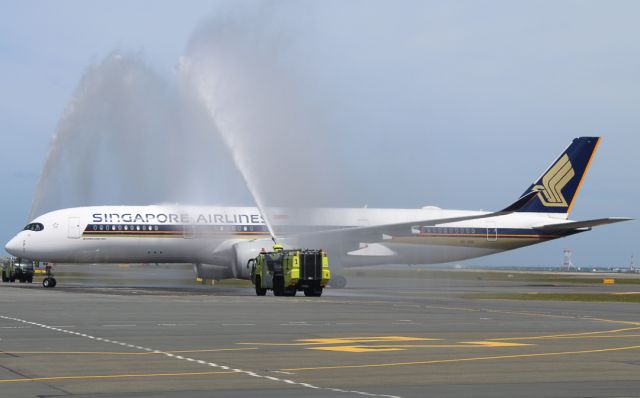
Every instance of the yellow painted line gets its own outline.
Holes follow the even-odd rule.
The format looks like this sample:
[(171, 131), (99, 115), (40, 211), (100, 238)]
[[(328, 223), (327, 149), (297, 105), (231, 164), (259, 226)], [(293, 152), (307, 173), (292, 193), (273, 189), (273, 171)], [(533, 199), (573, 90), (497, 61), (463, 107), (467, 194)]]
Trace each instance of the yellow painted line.
[(374, 345), (370, 346), (364, 345), (350, 345), (334, 346), (312, 347), (306, 348), (312, 350), (317, 350), (341, 352), (363, 353), (368, 352), (400, 351), (404, 350), (420, 348), (468, 348), (473, 346), (488, 347), (490, 348), (501, 347), (529, 346), (531, 344), (485, 341), (473, 341), (469, 342), (460, 342), (460, 344), (415, 344), (383, 345)]
[(360, 353), (373, 352), (401, 351), (406, 350), (407, 349), (403, 347), (387, 346), (351, 346), (348, 345), (344, 346), (335, 346), (313, 347), (307, 349), (340, 352)]
[(639, 295), (640, 293), (640, 292), (617, 292), (613, 293), (610, 294), (614, 295)]
[[(0, 352), (0, 354), (29, 355), (137, 355), (141, 356), (146, 355), (164, 355), (163, 353), (149, 352), (112, 352), (90, 351), (62, 351), (58, 352), (40, 351), (19, 351), (13, 352)], [(179, 354), (180, 353), (189, 353), (235, 351), (257, 350), (260, 348), (236, 348), (214, 349), (185, 350), (175, 351), (166, 351), (169, 353)]]
[[(469, 312), (480, 312), (495, 313), (519, 315), (554, 318), (586, 320), (597, 322), (616, 323), (640, 326), (640, 322), (627, 321), (606, 319), (602, 318), (588, 318), (588, 319), (576, 316), (532, 312), (514, 311), (501, 310), (484, 308), (474, 308), (432, 305), (420, 304), (420, 307), (427, 308), (449, 310)], [(320, 300), (314, 300), (302, 299), (298, 301), (319, 303), (336, 304), (343, 304), (347, 305), (354, 304), (362, 305), (363, 304), (378, 305), (382, 304), (386, 305), (395, 304), (414, 304), (416, 303), (403, 301), (399, 302), (395, 302), (380, 300), (362, 300), (358, 301), (338, 299), (326, 299), (324, 298)], [(291, 300), (283, 300), (281, 301), (291, 302)]]
[(520, 315), (540, 317), (586, 320), (591, 321), (609, 323), (616, 323), (640, 326), (640, 322), (616, 320), (601, 318), (584, 318), (576, 316), (540, 313), (535, 312), (513, 311), (501, 310), (482, 308), (476, 308), (454, 307), (446, 306), (422, 305), (422, 307), (427, 308), (473, 312), (480, 312), (495, 313), (513, 315)]
[(625, 334), (619, 335), (613, 334), (615, 335), (603, 335), (581, 336), (568, 336), (558, 337), (558, 339), (606, 339), (625, 338), (629, 338), (640, 337), (640, 334)]
[(359, 337), (337, 338), (327, 338), (305, 339), (296, 340), (309, 344), (340, 344), (359, 343), (382, 342), (391, 342), (414, 341), (426, 341), (441, 340), (443, 339), (400, 336), (374, 336), (370, 337)]
[(214, 371), (210, 372), (199, 372), (177, 373), (165, 373), (143, 374), (129, 374), (107, 375), (92, 375), (70, 376), (59, 376), (47, 377), (29, 378), (7, 379), (0, 379), (0, 383), (8, 383), (27, 382), (44, 381), (71, 380), (107, 379), (128, 378), (160, 377), (200, 376), (205, 375), (228, 374), (237, 374), (237, 372), (229, 371)]
[(505, 342), (489, 341), (470, 341), (468, 342), (460, 342), (463, 344), (473, 345), (485, 347), (509, 347), (524, 346), (528, 346), (532, 344), (518, 343)]
[(297, 346), (318, 345), (341, 344), (366, 343), (377, 342), (391, 342), (414, 341), (428, 341), (443, 340), (438, 338), (413, 337), (403, 336), (373, 336), (371, 337), (355, 337), (333, 338), (300, 339), (293, 343), (279, 343), (257, 342), (241, 342), (235, 344), (248, 345), (273, 346)]
[(589, 320), (608, 323), (615, 323), (626, 324), (631, 325), (640, 326), (640, 322), (630, 321), (613, 320), (601, 318), (589, 318)]
[(506, 355), (496, 356), (474, 357), (424, 361), (387, 363), (371, 364), (343, 365), (330, 366), (312, 367), (292, 368), (278, 369), (281, 371), (299, 371), (322, 370), (340, 369), (361, 368), (388, 367), (404, 366), (427, 365), (432, 364), (451, 363), (475, 361), (526, 358), (556, 356), (563, 356), (607, 352), (640, 349), (640, 345), (632, 346), (610, 348), (589, 350), (556, 352)]
[(588, 332), (574, 333), (562, 334), (548, 335), (536, 336), (516, 337), (512, 337), (492, 338), (486, 340), (496, 341), (505, 340), (509, 341), (518, 340), (526, 340), (547, 339), (551, 339), (573, 337), (579, 337), (596, 335), (616, 333), (627, 331), (635, 330), (639, 330), (640, 327), (635, 327), (631, 328), (625, 328), (612, 330), (600, 331)]

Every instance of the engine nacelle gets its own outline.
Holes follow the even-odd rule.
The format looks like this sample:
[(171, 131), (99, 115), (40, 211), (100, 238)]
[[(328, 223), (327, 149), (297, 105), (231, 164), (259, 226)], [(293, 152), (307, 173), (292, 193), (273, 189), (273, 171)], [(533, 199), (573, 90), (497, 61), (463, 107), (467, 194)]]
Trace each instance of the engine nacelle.
[(248, 265), (248, 261), (258, 256), (258, 255), (263, 248), (269, 251), (272, 244), (272, 241), (268, 239), (261, 239), (257, 240), (237, 242), (233, 246), (235, 262), (234, 263), (234, 277), (241, 279), (251, 279), (251, 270)]
[(194, 265), (194, 269), (198, 277), (206, 279), (217, 279), (234, 278), (251, 280), (251, 270), (247, 265), (249, 259), (255, 258), (263, 248), (269, 250), (273, 242), (269, 239), (259, 239), (257, 240), (229, 240), (224, 242), (220, 245), (211, 253), (203, 257), (203, 263)]
[(234, 277), (229, 267), (211, 264), (194, 264), (194, 271), (197, 278), (212, 280), (218, 280), (230, 278)]

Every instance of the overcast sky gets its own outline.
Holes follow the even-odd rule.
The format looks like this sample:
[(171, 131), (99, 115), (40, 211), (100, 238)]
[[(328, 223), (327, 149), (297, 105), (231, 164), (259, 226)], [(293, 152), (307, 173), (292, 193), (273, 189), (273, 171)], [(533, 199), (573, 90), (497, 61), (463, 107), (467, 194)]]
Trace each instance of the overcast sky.
[[(321, 110), (323, 125), (331, 126), (331, 163), (339, 166), (342, 188), (331, 193), (344, 206), (395, 207), (417, 208), (425, 205), (474, 210), (496, 210), (514, 201), (575, 136), (600, 135), (604, 138), (573, 209), (572, 219), (618, 216), (639, 217), (640, 187), (638, 148), (640, 141), (640, 3), (633, 1), (596, 2), (580, 1), (519, 2), (479, 1), (301, 1), (289, 2), (227, 1), (5, 1), (0, 16), (0, 114), (1, 141), (0, 182), (2, 186), (0, 240), (4, 242), (26, 224), (35, 189), (51, 140), (87, 69), (100, 64), (113, 52), (133, 54), (170, 86), (176, 84), (180, 58), (186, 56), (203, 33), (230, 18), (233, 23), (229, 40), (259, 37), (260, 45), (274, 55), (275, 66), (296, 76), (302, 89), (295, 98), (310, 109)], [(469, 260), (468, 264), (523, 265), (560, 265), (563, 247), (573, 248), (575, 264), (585, 266), (628, 265), (631, 253), (640, 256), (640, 238), (638, 221), (599, 228), (570, 238), (478, 260)]]

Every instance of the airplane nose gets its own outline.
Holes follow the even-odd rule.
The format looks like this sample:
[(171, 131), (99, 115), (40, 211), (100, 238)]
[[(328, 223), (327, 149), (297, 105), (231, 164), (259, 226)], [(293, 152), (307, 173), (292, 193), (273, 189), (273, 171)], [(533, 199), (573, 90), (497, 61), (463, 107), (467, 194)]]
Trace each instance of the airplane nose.
[(6, 252), (14, 256), (19, 256), (19, 252), (21, 248), (21, 244), (18, 240), (17, 237), (13, 237), (10, 241), (6, 243), (5, 248)]

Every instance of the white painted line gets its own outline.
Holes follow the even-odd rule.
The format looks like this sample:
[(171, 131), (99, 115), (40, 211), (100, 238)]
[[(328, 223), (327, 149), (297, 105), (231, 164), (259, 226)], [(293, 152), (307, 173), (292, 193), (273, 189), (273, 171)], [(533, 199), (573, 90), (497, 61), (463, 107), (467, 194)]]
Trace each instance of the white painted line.
[(107, 325), (102, 325), (102, 327), (135, 327), (138, 325), (132, 324), (105, 324)]
[(222, 326), (254, 326), (257, 324), (249, 323), (231, 323), (227, 324), (222, 324)]
[[(154, 353), (160, 354), (178, 360), (185, 360), (202, 364), (212, 367), (227, 370), (231, 369), (234, 372), (261, 379), (265, 379), (277, 382), (289, 384), (311, 389), (320, 389), (342, 393), (346, 393), (378, 397), (391, 398), (402, 398), (397, 396), (382, 394), (376, 394), (355, 390), (346, 390), (337, 388), (323, 387), (297, 381), (259, 374), (253, 371), (245, 370), (238, 368), (232, 369), (228, 366), (181, 356), (177, 356), (169, 352), (158, 350), (153, 350)], [(0, 315), (0, 319), (11, 320), (25, 324), (39, 327), (90, 339), (100, 341), (107, 342), (105, 339), (77, 332), (67, 330), (21, 319)], [(109, 340), (109, 344), (115, 344), (123, 346), (136, 347), (124, 342), (120, 342), (115, 340)], [(141, 347), (142, 351), (152, 351), (152, 349)], [(296, 323), (291, 323), (288, 325), (296, 325)]]

